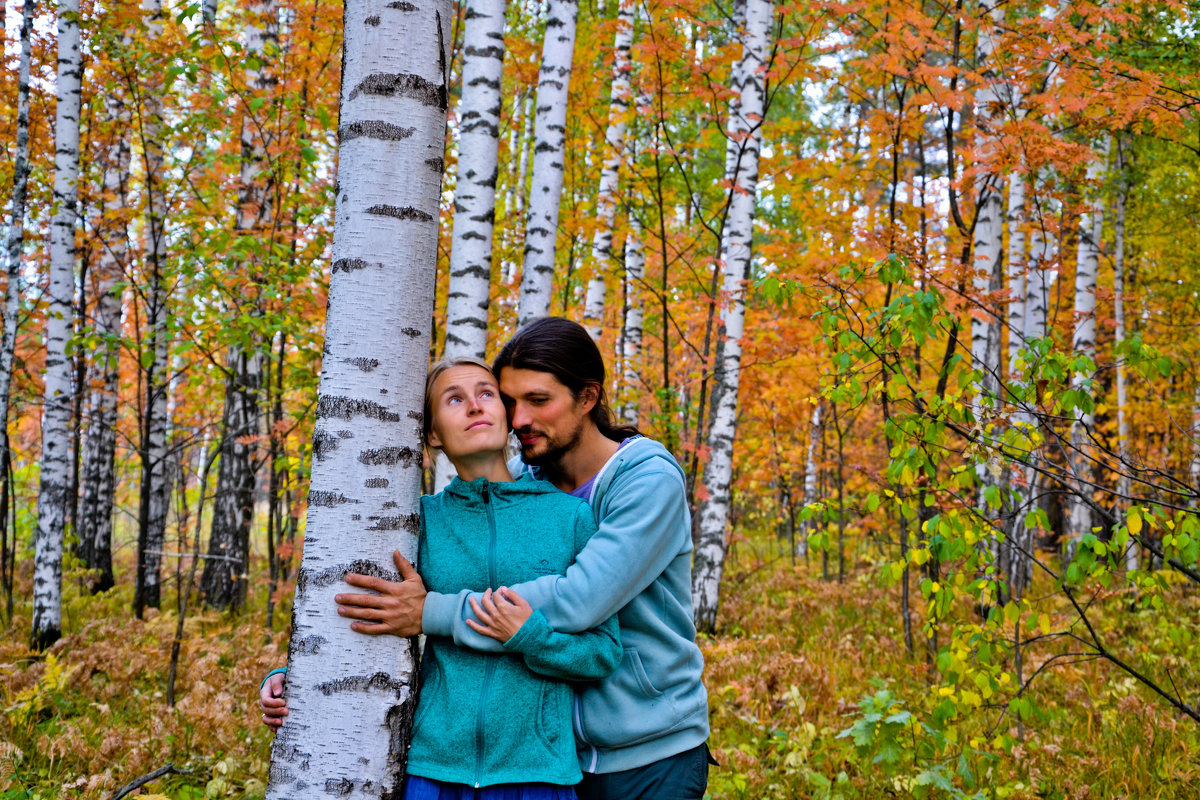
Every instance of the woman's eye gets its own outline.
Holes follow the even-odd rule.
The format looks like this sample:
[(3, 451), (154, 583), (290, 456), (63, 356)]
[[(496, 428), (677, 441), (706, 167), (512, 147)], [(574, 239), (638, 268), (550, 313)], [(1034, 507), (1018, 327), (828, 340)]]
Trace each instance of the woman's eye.
[(457, 396), (453, 396), (447, 399), (447, 404), (452, 405), (456, 404), (462, 401), (462, 398)]
[(490, 390), (483, 390), (480, 394), (481, 398), (487, 399), (491, 399), (495, 397), (495, 393)]

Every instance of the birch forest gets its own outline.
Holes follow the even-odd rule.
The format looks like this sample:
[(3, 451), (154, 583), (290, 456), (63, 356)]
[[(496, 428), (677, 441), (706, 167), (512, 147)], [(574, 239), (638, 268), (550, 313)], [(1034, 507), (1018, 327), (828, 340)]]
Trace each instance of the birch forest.
[[(580, 321), (602, 350), (615, 415), (665, 445), (683, 465), (693, 517), (692, 599), (712, 728), (708, 798), (1189, 798), (1200, 795), (1200, 10), (1198, 0), (344, 0), (3, 0), (0, 185), (4, 295), (0, 354), (0, 799), (317, 797), (292, 782), (299, 749), (260, 724), (258, 681), (291, 658), (289, 702), (322, 719), (331, 776), (356, 757), (385, 764), (387, 774), (327, 794), (388, 798), (403, 770), (402, 746), (355, 733), (412, 718), (416, 641), (354, 634), (333, 610), (345, 568), (395, 579), (391, 551), (416, 552), (420, 494), (445, 487), (451, 465), (424, 455), (415, 434), (427, 364), (446, 356), (492, 357), (522, 323), (550, 314)], [(350, 674), (373, 676), (347, 695), (308, 690)]]

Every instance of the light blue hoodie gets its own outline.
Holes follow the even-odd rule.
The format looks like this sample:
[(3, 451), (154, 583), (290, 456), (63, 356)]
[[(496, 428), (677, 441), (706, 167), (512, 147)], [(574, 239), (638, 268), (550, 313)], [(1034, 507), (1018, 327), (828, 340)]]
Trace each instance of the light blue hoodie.
[[(691, 524), (682, 469), (663, 445), (641, 436), (622, 447), (599, 472), (588, 498), (599, 528), (564, 575), (548, 575), (513, 587), (546, 617), (556, 631), (577, 632), (592, 629), (617, 612), (624, 656), (615, 674), (578, 691), (574, 713), (580, 764), (583, 771), (605, 773), (643, 766), (701, 745), (708, 738), (707, 695), (701, 680), (703, 659), (694, 641), (691, 598)], [(426, 598), (422, 622), (425, 634), (451, 636), (459, 644), (482, 650), (500, 650), (496, 642), (467, 628), (469, 591), (451, 595), (431, 593)], [(515, 460), (509, 467), (516, 473), (534, 471)]]

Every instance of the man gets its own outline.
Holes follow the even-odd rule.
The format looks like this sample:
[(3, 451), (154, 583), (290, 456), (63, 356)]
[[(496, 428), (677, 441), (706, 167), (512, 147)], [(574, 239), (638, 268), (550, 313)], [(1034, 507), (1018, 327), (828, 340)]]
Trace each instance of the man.
[[(563, 318), (540, 318), (522, 328), (498, 355), (493, 366), (522, 455), (509, 466), (516, 473), (524, 470), (590, 502), (599, 529), (564, 575), (552, 575), (492, 593), (427, 594), (413, 567), (396, 554), (403, 583), (349, 574), (346, 582), (379, 594), (339, 594), (335, 599), (354, 630), (367, 634), (438, 635), (476, 649), (503, 650), (488, 621), (517, 595), (542, 612), (556, 630), (574, 632), (590, 629), (617, 612), (624, 655), (617, 672), (606, 680), (579, 688), (574, 713), (577, 743), (584, 780), (576, 789), (580, 799), (603, 798), (701, 799), (707, 786), (707, 696), (701, 681), (702, 657), (694, 642), (690, 586), (691, 530), (682, 469), (663, 445), (639, 435), (635, 428), (615, 425), (605, 395), (605, 371), (600, 351), (582, 326)], [(261, 690), (265, 722), (277, 725), (285, 712), (281, 677), (269, 678)]]

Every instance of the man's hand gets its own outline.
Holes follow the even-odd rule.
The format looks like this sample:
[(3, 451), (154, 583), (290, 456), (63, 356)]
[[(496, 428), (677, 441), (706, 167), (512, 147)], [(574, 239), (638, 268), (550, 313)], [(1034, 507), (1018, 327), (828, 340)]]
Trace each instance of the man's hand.
[(263, 712), (262, 723), (276, 730), (283, 724), (284, 719), (289, 713), (283, 694), (285, 682), (285, 674), (281, 672), (272, 675), (265, 680), (260, 690), (260, 707)]
[(465, 623), (476, 632), (505, 643), (514, 636), (532, 614), (532, 608), (518, 593), (506, 587), (502, 587), (494, 592), (490, 588), (483, 594), (481, 604), (472, 597), (468, 599), (478, 621), (468, 618)]
[(391, 634), (403, 637), (413, 636), (421, 633), (423, 607), (427, 593), (422, 580), (412, 565), (398, 551), (394, 551), (393, 558), (402, 580), (398, 582), (352, 573), (346, 575), (345, 582), (353, 586), (374, 591), (379, 594), (336, 594), (339, 615), (361, 621), (352, 622), (350, 627), (354, 631), (371, 635)]

